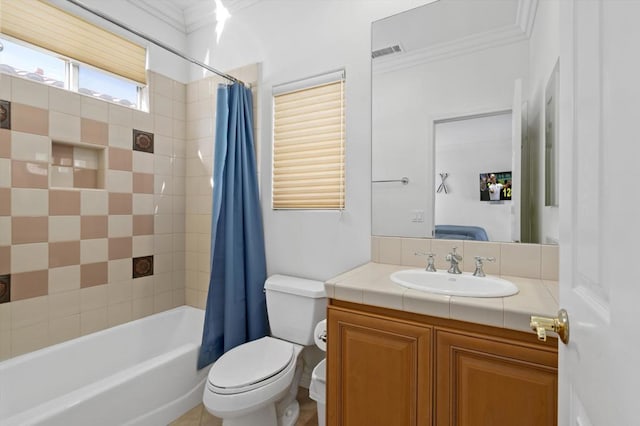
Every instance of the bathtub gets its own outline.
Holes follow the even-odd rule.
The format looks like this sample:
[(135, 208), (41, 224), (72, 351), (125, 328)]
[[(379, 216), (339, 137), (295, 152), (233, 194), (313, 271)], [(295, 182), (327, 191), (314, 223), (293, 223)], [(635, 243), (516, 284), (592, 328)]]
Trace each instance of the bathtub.
[(196, 370), (196, 363), (203, 329), (204, 311), (186, 306), (177, 308), (82, 337), (14, 358), (0, 363), (0, 426), (27, 425), (68, 426), (81, 425), (104, 426), (123, 425), (165, 425), (201, 402), (208, 369)]

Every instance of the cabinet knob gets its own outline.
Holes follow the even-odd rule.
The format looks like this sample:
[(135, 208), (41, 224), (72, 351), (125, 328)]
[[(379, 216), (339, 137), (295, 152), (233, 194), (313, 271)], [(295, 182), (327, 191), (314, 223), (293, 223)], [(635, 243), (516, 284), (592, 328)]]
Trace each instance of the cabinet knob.
[(569, 340), (569, 320), (567, 311), (561, 308), (558, 312), (558, 316), (554, 318), (549, 317), (533, 316), (530, 317), (530, 326), (537, 334), (539, 341), (546, 341), (546, 335), (547, 331), (555, 332), (563, 343), (568, 344)]

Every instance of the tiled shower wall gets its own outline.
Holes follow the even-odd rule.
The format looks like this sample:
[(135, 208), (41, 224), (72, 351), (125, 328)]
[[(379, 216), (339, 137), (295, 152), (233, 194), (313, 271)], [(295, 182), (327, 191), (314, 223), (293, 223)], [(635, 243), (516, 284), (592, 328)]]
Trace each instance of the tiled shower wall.
[[(186, 304), (204, 309), (207, 300), (210, 271), (211, 218), (212, 208), (212, 177), (216, 98), (217, 85), (226, 81), (218, 77), (211, 77), (192, 82), (187, 87), (187, 125), (186, 160), (187, 164), (186, 179)], [(259, 160), (259, 132), (257, 108), (259, 88), (256, 84), (259, 80), (259, 66), (256, 64), (230, 71), (230, 74), (251, 85), (253, 94), (254, 130), (256, 157)]]
[[(15, 77), (0, 74), (0, 99), (11, 101), (11, 130), (0, 129), (0, 275), (10, 274), (11, 285), (10, 301), (0, 304), (0, 360), (185, 304), (185, 184), (186, 86), (159, 74), (149, 73), (149, 94), (150, 114)], [(52, 142), (88, 147), (103, 153), (103, 189), (57, 188), (52, 187)], [(154, 153), (149, 153), (133, 149), (133, 129), (154, 133)], [(135, 266), (132, 258), (141, 258)]]

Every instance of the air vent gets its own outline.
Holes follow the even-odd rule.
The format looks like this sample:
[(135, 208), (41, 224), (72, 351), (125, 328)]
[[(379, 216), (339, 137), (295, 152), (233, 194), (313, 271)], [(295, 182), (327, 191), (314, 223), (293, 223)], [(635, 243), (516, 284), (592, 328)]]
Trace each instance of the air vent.
[(396, 45), (388, 47), (387, 47), (373, 51), (372, 52), (372, 58), (375, 58), (374, 59), (379, 57), (397, 53), (402, 52), (402, 49), (400, 45)]

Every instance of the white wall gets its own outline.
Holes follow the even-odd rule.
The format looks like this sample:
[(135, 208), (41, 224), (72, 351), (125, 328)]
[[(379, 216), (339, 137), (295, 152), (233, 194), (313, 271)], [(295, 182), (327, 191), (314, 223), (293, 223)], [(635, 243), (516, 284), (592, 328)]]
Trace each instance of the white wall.
[[(373, 73), (373, 150), (372, 154), (373, 180), (396, 178), (406, 176), (410, 178), (410, 185), (374, 184), (372, 192), (373, 202), (372, 234), (376, 235), (403, 236), (431, 236), (431, 227), (433, 223), (433, 194), (437, 185), (434, 180), (433, 159), (433, 137), (431, 123), (438, 119), (466, 115), (477, 112), (484, 112), (511, 109), (515, 79), (523, 78), (526, 93), (526, 84), (528, 73), (528, 41), (519, 42), (487, 49), (385, 73)], [(412, 222), (413, 210), (425, 211), (423, 224)]]
[[(262, 83), (257, 127), (263, 141), (260, 158), (262, 202), (265, 230), (268, 274), (282, 273), (317, 279), (326, 279), (370, 259), (370, 132), (371, 126), (370, 101), (370, 26), (372, 21), (400, 11), (414, 5), (415, 1), (382, 0), (318, 1), (275, 0), (259, 2), (254, 6), (239, 11), (228, 20), (217, 44), (213, 25), (189, 34), (188, 44), (191, 55), (223, 70), (231, 69), (256, 62), (261, 63)], [(271, 211), (271, 194), (272, 86), (341, 68), (346, 68), (347, 146), (346, 151), (346, 208), (343, 212), (329, 211)], [(202, 78), (201, 70), (193, 70), (192, 79)]]
[[(538, 8), (532, 34), (530, 38), (530, 82), (528, 124), (528, 140), (531, 149), (529, 158), (532, 162), (531, 169), (534, 173), (531, 180), (538, 189), (533, 192), (538, 196), (534, 202), (535, 208), (532, 212), (533, 242), (542, 243), (547, 243), (551, 240), (559, 241), (559, 207), (545, 207), (544, 180), (544, 166), (545, 153), (544, 149), (545, 125), (544, 111), (545, 99), (545, 89), (559, 55), (559, 2), (551, 1), (542, 1), (538, 3)], [(562, 73), (562, 63), (560, 63), (560, 73)], [(560, 206), (563, 200), (559, 200)]]
[(435, 170), (436, 188), (440, 183), (439, 173), (449, 173), (445, 183), (449, 192), (442, 191), (435, 194), (435, 224), (479, 226), (484, 228), (490, 241), (512, 241), (511, 230), (511, 201), (498, 201), (494, 202), (480, 201), (479, 182), (480, 173), (511, 171), (512, 169), (511, 113), (438, 123), (435, 127)]

